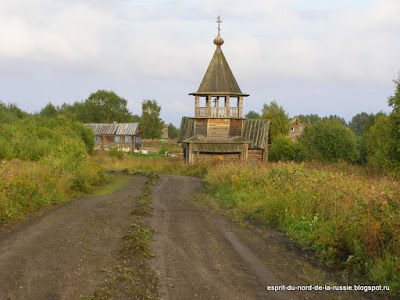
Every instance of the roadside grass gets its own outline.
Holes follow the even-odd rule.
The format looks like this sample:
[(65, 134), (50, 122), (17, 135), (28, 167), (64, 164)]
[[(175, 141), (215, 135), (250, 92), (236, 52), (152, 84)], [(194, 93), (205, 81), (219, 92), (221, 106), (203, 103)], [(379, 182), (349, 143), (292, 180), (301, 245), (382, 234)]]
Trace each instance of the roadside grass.
[(88, 160), (84, 157), (74, 165), (68, 164), (68, 160), (64, 161), (54, 156), (48, 155), (45, 159), (38, 162), (23, 161), (16, 159), (10, 161), (4, 160), (0, 161), (0, 225), (16, 220), (22, 219), (28, 214), (40, 208), (59, 204), (68, 200), (74, 197), (90, 193), (106, 179), (103, 169), (98, 165)]
[(348, 274), (361, 276), (378, 285), (389, 285), (392, 293), (400, 293), (400, 182), (378, 175), (371, 170), (343, 163), (329, 165), (316, 163), (302, 164), (283, 163), (263, 165), (237, 164), (224, 164), (209, 168), (204, 180), (208, 193), (206, 197), (211, 205), (220, 210), (227, 210), (226, 214), (235, 215), (238, 221), (245, 219), (272, 227), (285, 232), (305, 247), (315, 251), (322, 262), (334, 269), (343, 271), (344, 276)]
[(105, 175), (105, 179), (102, 185), (94, 186), (91, 192), (86, 195), (98, 196), (102, 196), (111, 194), (126, 187), (130, 184), (132, 180), (130, 176), (126, 176), (126, 174), (116, 173), (114, 174), (107, 174)]

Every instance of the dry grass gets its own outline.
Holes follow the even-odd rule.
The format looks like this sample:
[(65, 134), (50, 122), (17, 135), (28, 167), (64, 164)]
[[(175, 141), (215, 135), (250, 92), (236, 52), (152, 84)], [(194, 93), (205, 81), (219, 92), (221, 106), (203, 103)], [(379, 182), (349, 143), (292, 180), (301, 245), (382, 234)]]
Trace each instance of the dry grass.
[(169, 139), (168, 141), (164, 142), (163, 142), (158, 139), (143, 139), (142, 142), (142, 148), (147, 149), (151, 149), (155, 152), (157, 153), (162, 150), (167, 151), (171, 151), (181, 152), (182, 150), (181, 146), (178, 144), (176, 139)]
[(119, 170), (140, 171), (161, 173), (165, 173), (187, 175), (200, 176), (204, 175), (207, 169), (207, 166), (203, 164), (190, 165), (184, 164), (181, 157), (166, 157), (160, 154), (149, 154), (145, 155), (141, 154), (126, 154), (120, 159), (114, 157), (110, 157), (105, 151), (98, 151), (90, 158), (96, 163), (102, 166), (103, 168), (111, 170)]
[(22, 218), (28, 213), (43, 207), (60, 203), (74, 196), (91, 191), (94, 185), (98, 184), (104, 180), (104, 171), (96, 165), (88, 161), (84, 161), (83, 165), (71, 171), (60, 169), (55, 170), (50, 166), (43, 162), (39, 162), (21, 161), (16, 158), (10, 161), (4, 160), (0, 161), (0, 224), (6, 223), (12, 220)]
[(374, 283), (390, 285), (393, 290), (400, 291), (400, 182), (375, 174), (363, 168), (342, 163), (338, 164), (324, 164), (312, 163), (307, 165), (303, 164), (285, 164), (251, 165), (229, 164), (209, 169), (205, 179), (206, 184), (212, 192), (213, 198), (227, 208), (256, 221), (283, 230), (307, 247), (316, 250), (320, 258), (327, 264), (359, 274), (366, 274)]

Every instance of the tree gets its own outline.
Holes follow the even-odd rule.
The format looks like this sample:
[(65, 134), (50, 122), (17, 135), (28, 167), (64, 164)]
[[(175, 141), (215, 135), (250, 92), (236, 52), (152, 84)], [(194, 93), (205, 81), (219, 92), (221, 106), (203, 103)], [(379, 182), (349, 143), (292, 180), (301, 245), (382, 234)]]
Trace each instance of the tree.
[(56, 117), (58, 114), (58, 110), (53, 104), (49, 102), (40, 112), (39, 114), (42, 116), (47, 117)]
[(245, 116), (246, 119), (259, 119), (261, 118), (260, 114), (254, 111), (249, 111)]
[(348, 126), (347, 125), (345, 119), (342, 117), (340, 117), (336, 115), (331, 115), (328, 117), (321, 118), (324, 120), (336, 120), (343, 124), (344, 125)]
[(27, 117), (29, 113), (24, 112), (15, 104), (6, 104), (0, 101), (0, 123), (11, 123)]
[(309, 125), (311, 124), (315, 124), (317, 122), (321, 120), (321, 119), (317, 114), (313, 114), (303, 115), (301, 114), (296, 117), (298, 118), (305, 123)]
[(367, 139), (367, 145), (370, 162), (377, 165), (391, 176), (399, 178), (400, 176), (400, 72), (398, 79), (393, 81), (396, 85), (396, 86), (394, 95), (388, 98), (388, 103), (392, 110), (388, 117), (384, 116), (379, 117), (369, 131)]
[(177, 139), (179, 135), (180, 129), (175, 127), (172, 123), (169, 123), (168, 127), (169, 133), (169, 138), (172, 139)]
[(357, 150), (357, 144), (356, 137), (353, 132), (340, 121), (336, 119), (331, 120), (325, 119), (308, 126), (300, 138), (300, 143), (304, 146), (307, 151), (308, 158), (321, 160), (331, 162), (337, 162), (341, 160), (349, 162), (355, 162), (359, 159), (359, 154)]
[(360, 154), (360, 163), (364, 164), (367, 163), (368, 150), (367, 149), (367, 134), (379, 116), (384, 113), (379, 113), (375, 115), (373, 114), (368, 114), (363, 112), (354, 116), (349, 123), (349, 128), (356, 134), (357, 138), (358, 150)]
[(289, 126), (289, 119), (283, 108), (277, 104), (275, 100), (268, 105), (264, 104), (262, 111), (262, 119), (270, 120), (270, 124), (271, 128), (270, 132), (271, 138), (271, 142), (276, 137), (280, 135), (287, 135), (289, 129), (288, 124)]
[(143, 132), (143, 137), (148, 139), (159, 138), (161, 135), (163, 126), (163, 122), (160, 117), (161, 106), (159, 106), (155, 100), (146, 99), (142, 101), (142, 106), (141, 125)]
[(115, 92), (111, 91), (102, 90), (98, 90), (97, 92), (91, 94), (88, 98), (83, 104), (83, 108), (82, 112), (80, 116), (81, 121), (86, 122), (102, 123), (121, 122), (131, 122), (132, 116), (127, 108), (127, 100), (118, 96)]
[(381, 170), (385, 170), (389, 172), (395, 168), (391, 167), (396, 164), (392, 157), (391, 153), (393, 152), (392, 134), (392, 130), (390, 122), (389, 117), (385, 116), (380, 116), (375, 122), (366, 135), (366, 146), (368, 153), (368, 162), (372, 165), (379, 167)]

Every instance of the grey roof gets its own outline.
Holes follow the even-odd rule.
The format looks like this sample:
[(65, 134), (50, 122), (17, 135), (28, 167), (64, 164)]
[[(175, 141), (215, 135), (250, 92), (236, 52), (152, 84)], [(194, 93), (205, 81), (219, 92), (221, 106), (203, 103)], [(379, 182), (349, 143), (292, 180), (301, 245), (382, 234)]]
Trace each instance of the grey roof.
[(84, 124), (86, 125), (92, 129), (95, 135), (134, 135), (139, 133), (139, 129), (140, 127), (139, 123), (87, 123), (89, 124)]
[(194, 118), (184, 117), (182, 119), (180, 130), (180, 134), (178, 139), (178, 143), (193, 143), (222, 144), (249, 143), (249, 149), (252, 150), (259, 149), (266, 149), (270, 143), (270, 121), (266, 120), (244, 119), (242, 137), (236, 137), (225, 140), (212, 140), (200, 135), (194, 137)]
[(252, 142), (249, 147), (249, 149), (267, 149), (268, 144), (270, 144), (270, 121), (266, 120), (252, 119), (245, 119), (244, 121), (242, 137), (246, 139), (251, 140)]
[(192, 137), (193, 137), (194, 133), (194, 118), (184, 117), (182, 117), (181, 125), (180, 127), (180, 131), (178, 139), (178, 143), (182, 143), (183, 141)]
[(215, 51), (215, 52), (203, 79), (197, 92), (189, 94), (192, 95), (220, 95), (243, 96), (248, 96), (248, 94), (243, 94), (240, 89), (223, 53), (219, 45)]

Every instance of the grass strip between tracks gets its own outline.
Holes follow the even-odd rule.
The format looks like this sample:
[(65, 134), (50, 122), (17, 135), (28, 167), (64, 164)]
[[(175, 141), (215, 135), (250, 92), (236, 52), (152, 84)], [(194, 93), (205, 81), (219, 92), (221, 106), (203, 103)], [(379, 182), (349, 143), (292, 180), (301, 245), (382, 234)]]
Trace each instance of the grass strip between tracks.
[(88, 296), (83, 299), (117, 299), (121, 298), (146, 299), (157, 299), (156, 286), (156, 276), (149, 268), (147, 264), (147, 259), (153, 257), (149, 250), (149, 245), (152, 239), (152, 229), (144, 225), (141, 221), (142, 217), (150, 216), (151, 210), (151, 187), (156, 185), (158, 176), (151, 173), (137, 173), (136, 175), (146, 175), (148, 179), (144, 186), (140, 195), (131, 211), (132, 222), (122, 238), (122, 247), (118, 250), (117, 255), (118, 264), (104, 281), (103, 286)]

